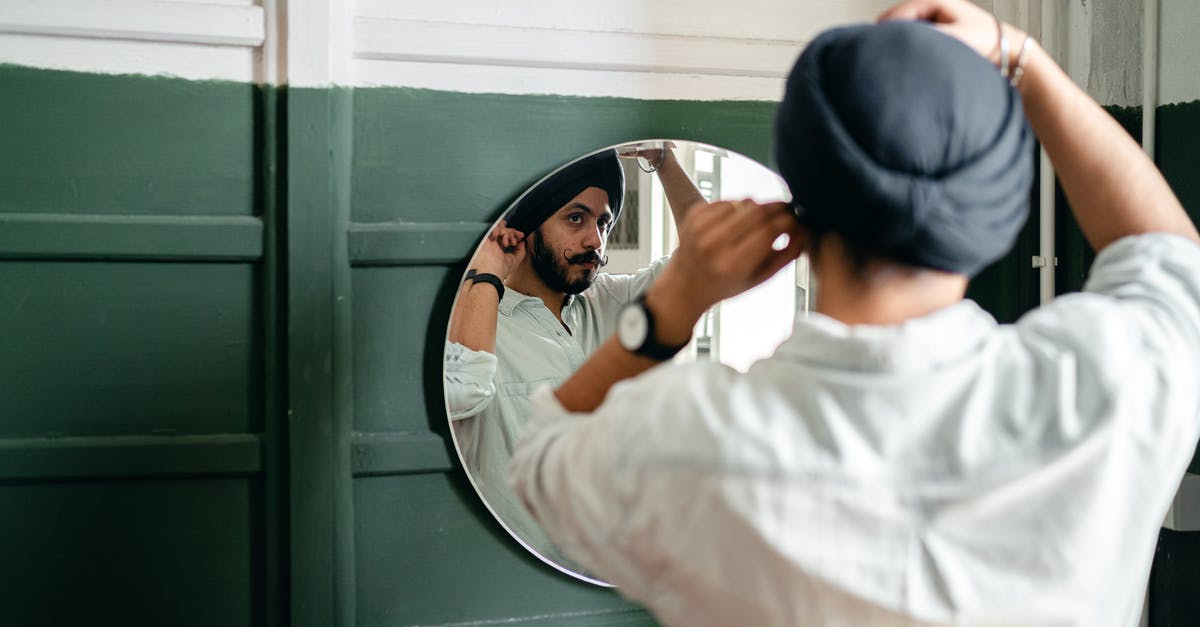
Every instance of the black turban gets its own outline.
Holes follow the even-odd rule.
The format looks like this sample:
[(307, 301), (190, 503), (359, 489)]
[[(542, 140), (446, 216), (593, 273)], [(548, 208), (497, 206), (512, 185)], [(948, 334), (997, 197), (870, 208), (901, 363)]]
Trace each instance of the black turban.
[(996, 66), (959, 41), (924, 22), (892, 21), (878, 24), (849, 26), (823, 32), (807, 47), (792, 70), (775, 122), (775, 156), (781, 174), (790, 188), (799, 217), (816, 232), (834, 231), (864, 252), (907, 263), (971, 276), (1009, 251), (1027, 217), (1033, 169), (1033, 140), (1018, 93), (1001, 77)]
[(598, 187), (606, 192), (614, 223), (620, 212), (625, 186), (623, 170), (614, 149), (609, 149), (579, 159), (550, 174), (519, 198), (506, 215), (507, 226), (527, 234), (535, 230), (548, 218), (588, 187)]

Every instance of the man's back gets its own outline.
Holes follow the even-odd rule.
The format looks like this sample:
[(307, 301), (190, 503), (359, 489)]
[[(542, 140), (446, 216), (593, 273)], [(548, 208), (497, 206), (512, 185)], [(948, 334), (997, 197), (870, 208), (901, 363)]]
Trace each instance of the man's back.
[[(1194, 388), (1200, 356), (1200, 279), (1188, 268), (1200, 266), (1200, 248), (1177, 237), (1156, 235), (1124, 240), (1104, 252), (1094, 269), (1089, 293), (1065, 297), (1009, 326), (999, 326), (969, 300), (896, 327), (849, 327), (819, 315), (802, 323), (778, 352), (743, 375), (715, 365), (662, 369), (618, 386), (620, 391), (581, 425), (537, 426), (538, 437), (578, 439), (588, 450), (561, 444), (570, 459), (545, 456), (543, 474), (571, 473), (574, 493), (542, 511), (539, 489), (525, 493), (542, 522), (568, 553), (596, 569), (668, 622), (719, 624), (872, 624), (917, 619), (936, 623), (1130, 625), (1139, 610), (1157, 529), (1176, 486), (1163, 477), (1180, 477), (1195, 447), (1200, 415)], [(547, 421), (557, 414), (548, 394), (534, 399)]]
[[(516, 491), (558, 544), (670, 624), (884, 624), (914, 621), (995, 624), (1125, 625), (1135, 623), (1156, 532), (1196, 443), (1200, 398), (1195, 385), (1200, 349), (1200, 235), (1145, 152), (1027, 36), (965, 0), (909, 0), (884, 13), (881, 24), (828, 30), (810, 43), (791, 72), (774, 128), (777, 163), (794, 196), (790, 204), (719, 203), (691, 209), (673, 262), (643, 299), (661, 343), (686, 335), (705, 306), (746, 289), (807, 247), (819, 285), (816, 308), (826, 319), (803, 324), (778, 354), (743, 376), (713, 368), (660, 368), (623, 343), (606, 343), (559, 388), (534, 395), (534, 415), (509, 469)], [(1098, 255), (1086, 294), (1063, 297), (1008, 328), (996, 327), (961, 301), (969, 277), (1005, 254), (1024, 220), (1033, 152), (1030, 127), (1050, 158), (1079, 226)]]

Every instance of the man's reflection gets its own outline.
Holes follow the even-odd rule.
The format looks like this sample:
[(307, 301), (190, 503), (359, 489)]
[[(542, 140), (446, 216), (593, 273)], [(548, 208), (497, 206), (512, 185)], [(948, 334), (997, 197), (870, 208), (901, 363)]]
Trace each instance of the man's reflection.
[[(520, 199), (483, 242), (470, 263), (467, 280), (461, 285), (450, 324), (445, 363), (445, 384), (451, 421), (467, 470), (496, 514), (525, 542), (553, 561), (565, 563), (503, 482), (506, 464), (528, 418), (528, 396), (539, 386), (561, 384), (604, 340), (615, 333), (619, 310), (644, 291), (666, 264), (665, 257), (632, 274), (616, 275), (598, 272), (605, 262), (605, 249), (610, 230), (621, 212), (625, 189), (623, 168), (615, 150), (608, 150), (577, 161), (556, 172)], [(686, 209), (703, 199), (669, 148), (630, 151), (626, 154), (644, 159), (658, 175), (677, 223)]]

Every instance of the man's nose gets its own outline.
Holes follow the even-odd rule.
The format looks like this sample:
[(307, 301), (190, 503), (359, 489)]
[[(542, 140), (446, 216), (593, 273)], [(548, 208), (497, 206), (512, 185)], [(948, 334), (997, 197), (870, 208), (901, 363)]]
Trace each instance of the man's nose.
[(583, 243), (584, 248), (588, 250), (595, 250), (601, 248), (603, 241), (603, 227), (598, 225), (594, 228), (588, 230)]

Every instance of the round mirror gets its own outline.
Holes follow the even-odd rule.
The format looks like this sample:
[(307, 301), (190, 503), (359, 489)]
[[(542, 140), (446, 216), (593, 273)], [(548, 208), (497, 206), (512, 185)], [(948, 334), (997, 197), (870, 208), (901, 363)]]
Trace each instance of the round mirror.
[[(506, 465), (528, 419), (529, 397), (539, 386), (558, 386), (615, 332), (619, 310), (645, 290), (667, 263), (679, 237), (675, 226), (698, 201), (752, 198), (761, 202), (790, 198), (780, 178), (758, 162), (724, 149), (690, 141), (646, 140), (607, 148), (576, 159), (544, 177), (514, 202), (484, 236), (471, 259), (452, 308), (444, 357), (444, 390), (455, 446), (470, 480), (489, 510), (516, 540), (547, 563), (575, 577), (604, 586), (555, 547), (506, 484)], [(744, 372), (754, 361), (771, 354), (791, 332), (795, 312), (807, 312), (810, 298), (806, 258), (802, 258), (763, 284), (714, 308), (700, 320), (691, 343), (675, 357), (675, 361), (714, 360)]]

